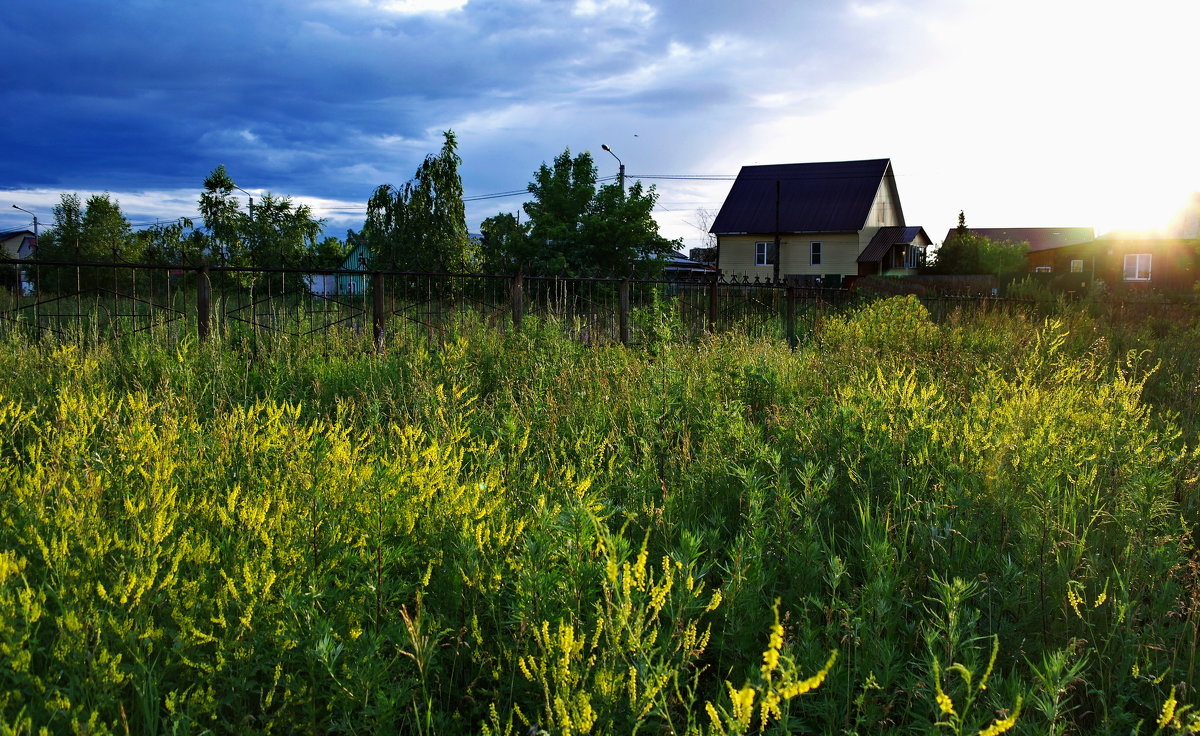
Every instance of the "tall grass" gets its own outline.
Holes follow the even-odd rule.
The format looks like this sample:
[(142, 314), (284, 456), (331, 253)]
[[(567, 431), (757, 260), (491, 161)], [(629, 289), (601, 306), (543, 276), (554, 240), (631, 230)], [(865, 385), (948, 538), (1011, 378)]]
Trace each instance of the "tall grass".
[(634, 733), (840, 732), (1145, 733), (1187, 725), (1200, 640), (1200, 555), (1195, 544), (1197, 475), (1193, 341), (1152, 327), (1115, 327), (1080, 311), (1047, 322), (1007, 314), (956, 316), (935, 324), (915, 300), (896, 298), (824, 320), (794, 352), (774, 338), (727, 333), (682, 344), (664, 322), (638, 350), (568, 340), (551, 320), (529, 319), (520, 333), (465, 324), (436, 342), (416, 329), (395, 331), (384, 356), (352, 330), (321, 338), (224, 334), (205, 344), (139, 335), (86, 347), (9, 341), (0, 352), (0, 447), (5, 510), (0, 519), (0, 730), (55, 732)]

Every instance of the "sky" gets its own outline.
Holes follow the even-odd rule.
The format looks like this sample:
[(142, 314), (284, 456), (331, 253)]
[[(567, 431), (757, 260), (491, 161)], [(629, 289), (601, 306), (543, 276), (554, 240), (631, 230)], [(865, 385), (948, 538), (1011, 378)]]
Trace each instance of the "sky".
[(1195, 0), (755, 0), (205, 0), (9, 0), (0, 21), (7, 52), (0, 68), (0, 147), (5, 165), (0, 187), (0, 228), (31, 226), (30, 210), (46, 225), (61, 194), (110, 192), (135, 225), (194, 216), (204, 177), (219, 163), (252, 196), (270, 192), (312, 205), (330, 236), (361, 228), (366, 202), (376, 186), (406, 182), (451, 129), (458, 138), (470, 231), (497, 212), (518, 212), (535, 170), (565, 150), (591, 152), (601, 177), (616, 176), (619, 156), (629, 178), (656, 185), (660, 230), (690, 247), (704, 245), (704, 211), (716, 213), (742, 165), (891, 158), (906, 221), (940, 241), (963, 210), (969, 226), (985, 227), (1092, 226), (1097, 232), (1164, 227), (1200, 188), (1196, 43), (1200, 6)]

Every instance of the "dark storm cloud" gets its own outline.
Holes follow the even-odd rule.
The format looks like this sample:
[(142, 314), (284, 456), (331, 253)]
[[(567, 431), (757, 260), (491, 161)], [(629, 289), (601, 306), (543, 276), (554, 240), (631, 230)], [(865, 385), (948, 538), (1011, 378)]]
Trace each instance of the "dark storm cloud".
[(774, 91), (803, 94), (802, 86), (831, 85), (863, 73), (845, 49), (848, 31), (843, 4), (607, 1), (561, 2), (471, 2), (459, 10), (441, 13), (393, 13), (384, 0), (287, 2), (282, 0), (218, 0), (214, 2), (19, 0), (0, 20), (9, 51), (0, 96), (10, 114), (0, 129), (9, 172), (7, 187), (110, 189), (197, 188), (214, 165), (224, 163), (242, 185), (288, 193), (363, 201), (376, 184), (406, 180), (423, 156), (438, 146), (440, 130), (459, 125), (470, 191), (522, 188), (537, 164), (567, 147), (597, 147), (600, 137), (625, 137), (642, 167), (683, 170), (690, 162), (676, 153), (713, 137), (706, 127), (727, 125), (733, 108), (752, 103), (753, 95)]

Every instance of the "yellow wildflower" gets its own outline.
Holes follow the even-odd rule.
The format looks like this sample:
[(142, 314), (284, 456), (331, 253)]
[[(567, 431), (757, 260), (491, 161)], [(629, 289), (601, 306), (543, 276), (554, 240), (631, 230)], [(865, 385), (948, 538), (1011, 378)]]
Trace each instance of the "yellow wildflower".
[(1173, 685), (1169, 698), (1164, 702), (1160, 716), (1157, 722), (1158, 727), (1161, 728), (1171, 722), (1174, 717), (1177, 703), (1175, 696), (1175, 689)]
[(1022, 699), (1018, 696), (1015, 706), (1011, 715), (1007, 718), (995, 720), (990, 726), (980, 731), (978, 736), (997, 736), (1011, 729), (1015, 724), (1020, 714), (1022, 703)]

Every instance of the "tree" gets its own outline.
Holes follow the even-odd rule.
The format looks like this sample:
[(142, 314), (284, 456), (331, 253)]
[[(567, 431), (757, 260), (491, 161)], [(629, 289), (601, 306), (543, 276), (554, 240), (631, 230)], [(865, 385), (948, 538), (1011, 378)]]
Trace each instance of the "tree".
[(240, 232), (240, 223), (241, 215), (238, 203), (232, 194), (236, 186), (223, 165), (218, 165), (203, 182), (205, 190), (200, 197), (198, 208), (210, 237), (214, 251), (220, 261), (236, 263), (242, 258), (244, 247)]
[(316, 250), (321, 229), (321, 221), (314, 218), (310, 206), (302, 204), (294, 205), (290, 197), (277, 197), (268, 192), (264, 194), (244, 218), (238, 219), (249, 263), (261, 267), (294, 267), (304, 265)]
[(694, 220), (687, 222), (703, 234), (703, 246), (690, 249), (689, 257), (693, 260), (705, 263), (717, 263), (717, 237), (711, 230), (712, 225), (718, 213), (710, 208), (697, 208)]
[(339, 269), (350, 251), (350, 244), (332, 236), (327, 236), (317, 244), (313, 256), (313, 267), (321, 269)]
[(637, 181), (624, 193), (619, 184), (605, 184), (598, 189), (580, 230), (581, 239), (585, 245), (586, 266), (616, 275), (656, 276), (661, 274), (665, 259), (681, 245), (681, 241), (672, 241), (660, 235), (652, 213), (657, 199), (655, 188), (644, 189), (642, 182)]
[(54, 224), (39, 237), (39, 257), (44, 260), (73, 261), (135, 262), (141, 259), (143, 252), (142, 240), (135, 236), (128, 220), (121, 211), (119, 204), (106, 193), (91, 196), (82, 205), (78, 194), (60, 194), (60, 202), (52, 208)]
[(654, 187), (644, 188), (641, 182), (635, 182), (626, 193), (618, 183), (596, 187), (596, 169), (590, 154), (584, 152), (572, 158), (568, 149), (554, 159), (552, 166), (542, 164), (527, 189), (535, 199), (523, 206), (529, 217), (529, 249), (525, 265), (550, 272), (570, 274), (598, 270), (606, 273), (650, 275), (662, 271), (662, 259), (681, 244), (661, 237), (652, 213), (658, 195)]
[(462, 159), (457, 155), (457, 142), (453, 131), (445, 131), (441, 152), (426, 157), (411, 180), (399, 188), (384, 184), (377, 188), (367, 204), (367, 215), (363, 233), (374, 263), (386, 267), (420, 271), (466, 272), (473, 266), (474, 256), (467, 233), (461, 176), (458, 171)]
[[(55, 224), (39, 237), (39, 259), (59, 261), (86, 261), (116, 263), (141, 262), (144, 254), (144, 241), (134, 233), (128, 220), (121, 211), (119, 203), (107, 193), (92, 195), (82, 205), (78, 194), (60, 194), (60, 202), (51, 209)], [(66, 274), (58, 273), (53, 277), (48, 273), (40, 274), (43, 282), (37, 285), (40, 290), (58, 290), (84, 289), (100, 286), (107, 288), (118, 288), (133, 275), (126, 271), (115, 275), (111, 269), (76, 268), (68, 282), (50, 283), (53, 279)]]
[(937, 250), (928, 271), (932, 273), (947, 274), (1001, 274), (1019, 272), (1025, 267), (1028, 244), (1023, 242), (998, 241), (972, 233), (966, 225), (964, 214), (960, 210), (957, 228)]
[(201, 254), (203, 243), (201, 238), (197, 238), (198, 232), (194, 230), (194, 223), (189, 218), (181, 218), (176, 221), (154, 225), (138, 232), (137, 236), (141, 243), (141, 250), (145, 261), (149, 263), (178, 265), (196, 262)]
[(140, 244), (133, 235), (132, 227), (121, 211), (117, 201), (111, 199), (108, 193), (92, 195), (86, 202), (82, 224), (82, 256), (88, 260), (110, 260), (114, 262), (136, 262), (141, 260)]
[(484, 220), (481, 225), (481, 240), (479, 248), (480, 269), (485, 273), (500, 274), (510, 274), (515, 272), (531, 259), (534, 255), (529, 238), (528, 227), (518, 222), (517, 218), (511, 213), (500, 213)]
[(82, 247), (83, 227), (83, 207), (78, 195), (63, 193), (60, 197), (60, 202), (52, 208), (52, 213), (54, 224), (40, 235), (38, 246), (38, 257), (43, 260), (81, 260), (78, 256)]
[[(198, 207), (209, 235), (210, 249), (223, 264), (256, 268), (297, 267), (306, 265), (314, 258), (323, 221), (314, 217), (309, 205), (295, 204), (289, 196), (280, 197), (268, 192), (262, 195), (257, 203), (249, 204), (246, 212), (242, 212), (239, 200), (232, 194), (237, 187), (223, 165), (218, 165), (205, 180)], [(244, 274), (239, 280), (248, 285), (258, 278), (253, 274)]]

